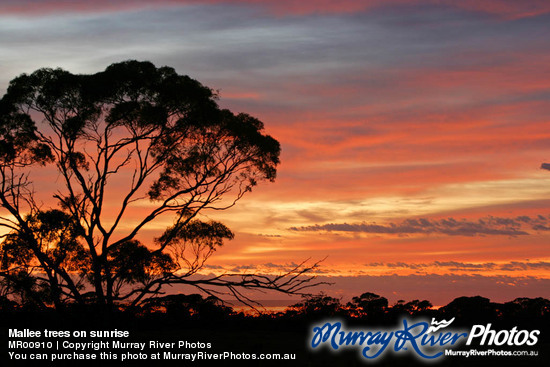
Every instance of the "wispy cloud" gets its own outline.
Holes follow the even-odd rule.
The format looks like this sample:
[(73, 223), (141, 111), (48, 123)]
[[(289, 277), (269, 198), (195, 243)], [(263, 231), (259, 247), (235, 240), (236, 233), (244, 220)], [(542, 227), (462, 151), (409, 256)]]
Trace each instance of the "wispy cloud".
[[(269, 262), (268, 263), (258, 264), (239, 265), (235, 264), (219, 265), (205, 265), (203, 269), (218, 273), (247, 273), (270, 274), (275, 274), (293, 271), (301, 265), (294, 262), (277, 263)], [(335, 271), (331, 269), (316, 268), (309, 274), (322, 274)]]
[(406, 219), (397, 223), (393, 222), (382, 224), (362, 222), (363, 223), (337, 223), (319, 224), (308, 226), (294, 227), (288, 228), (292, 231), (305, 232), (344, 232), (378, 234), (403, 235), (423, 234), (427, 235), (434, 234), (439, 234), (451, 236), (488, 236), (493, 235), (516, 236), (529, 235), (528, 230), (540, 231), (543, 230), (549, 230), (548, 224), (549, 218), (540, 215), (536, 217), (520, 216), (513, 218), (508, 218), (488, 216), (474, 221), (465, 219), (446, 218), (444, 219), (428, 219), (424, 218), (412, 219)]
[(526, 261), (512, 261), (503, 263), (487, 262), (474, 263), (472, 262), (446, 261), (433, 261), (435, 262), (423, 263), (387, 262), (389, 263), (379, 262), (373, 262), (365, 264), (366, 267), (371, 268), (409, 269), (421, 272), (436, 268), (445, 269), (451, 271), (481, 272), (482, 271), (507, 271), (505, 272), (532, 270), (550, 270), (550, 262), (544, 261), (538, 261), (534, 262)]
[[(176, 6), (198, 4), (205, 4), (214, 5), (225, 4), (241, 6), (255, 6), (259, 8), (264, 8), (277, 15), (329, 14), (334, 14), (368, 11), (373, 9), (420, 6), (435, 6), (493, 15), (508, 19), (516, 19), (535, 16), (546, 13), (550, 11), (550, 4), (543, 0), (522, 1), (510, 0), (451, 0), (443, 2), (439, 0), (343, 0), (337, 1), (327, 0), (199, 0), (161, 0), (154, 3), (156, 7), (163, 6)], [(145, 0), (97, 0), (92, 2), (84, 0), (66, 1), (42, 0), (8, 0), (3, 2), (1, 9), (3, 13), (26, 14), (38, 14), (50, 12), (94, 12), (117, 11), (150, 7), (152, 2)]]

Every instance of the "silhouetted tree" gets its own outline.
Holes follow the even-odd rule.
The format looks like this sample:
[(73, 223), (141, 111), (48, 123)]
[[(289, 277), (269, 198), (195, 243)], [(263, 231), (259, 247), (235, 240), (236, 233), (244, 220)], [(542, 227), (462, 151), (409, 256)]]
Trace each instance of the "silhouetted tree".
[(192, 294), (188, 295), (180, 294), (175, 295), (169, 295), (162, 297), (149, 299), (143, 304), (142, 309), (146, 312), (150, 312), (159, 311), (166, 314), (169, 318), (183, 319), (198, 318), (207, 319), (211, 321), (225, 317), (233, 312), (232, 308), (228, 307), (221, 303), (219, 299), (211, 296), (204, 298), (199, 294)]
[(441, 313), (449, 318), (456, 317), (458, 321), (469, 323), (478, 321), (495, 320), (497, 313), (496, 305), (487, 298), (479, 296), (475, 296), (473, 297), (460, 297), (455, 299), (445, 306), (440, 309)]
[[(24, 74), (11, 81), (7, 93), (0, 101), (0, 201), (1, 207), (0, 226), (5, 229), (1, 246), (1, 277), (29, 297), (40, 291), (49, 296), (34, 297), (60, 307), (68, 301), (82, 304), (90, 301), (109, 308), (122, 301), (137, 305), (152, 295), (157, 295), (166, 284), (188, 284), (213, 295), (215, 287), (223, 287), (238, 298), (246, 300), (239, 288), (257, 288), (292, 293), (311, 285), (301, 276), (311, 268), (300, 266), (275, 278), (251, 275), (196, 277), (206, 260), (225, 241), (233, 238), (233, 233), (221, 223), (201, 220), (199, 214), (208, 209), (219, 210), (230, 208), (261, 180), (274, 181), (280, 152), (279, 142), (263, 132), (263, 122), (246, 114), (235, 114), (218, 106), (212, 90), (168, 67), (157, 68), (149, 62), (126, 61), (109, 66), (105, 71), (91, 75), (75, 75), (60, 69), (40, 69), (29, 75)], [(52, 167), (49, 172), (58, 184), (53, 195), (60, 208), (46, 210), (37, 198), (34, 171), (45, 165)], [(171, 218), (172, 224), (152, 243), (145, 245), (138, 240), (138, 233), (161, 217)]]
[(431, 302), (427, 300), (415, 300), (407, 302), (403, 300), (399, 300), (391, 307), (391, 311), (394, 313), (402, 314), (406, 313), (412, 315), (424, 312), (431, 309), (433, 306)]
[(376, 318), (382, 316), (386, 311), (388, 307), (388, 300), (385, 298), (373, 293), (367, 292), (359, 296), (353, 297), (351, 301), (346, 305), (349, 311), (350, 315), (357, 317), (363, 317)]
[(510, 302), (504, 303), (503, 307), (502, 307), (504, 315), (507, 317), (514, 318), (520, 317), (525, 318), (531, 318), (550, 317), (550, 300), (539, 297), (537, 298), (517, 298)]
[(314, 295), (304, 295), (301, 302), (289, 306), (288, 310), (289, 312), (308, 317), (323, 316), (333, 316), (342, 312), (342, 305), (339, 299), (329, 296), (322, 292)]

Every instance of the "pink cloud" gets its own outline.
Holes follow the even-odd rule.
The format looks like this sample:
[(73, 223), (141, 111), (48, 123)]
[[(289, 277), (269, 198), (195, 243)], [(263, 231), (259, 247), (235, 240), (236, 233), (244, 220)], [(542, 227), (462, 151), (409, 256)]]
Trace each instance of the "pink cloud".
[[(438, 0), (347, 0), (338, 1), (328, 0), (227, 0), (162, 0), (154, 3), (144, 0), (122, 0), (114, 1), (100, 0), (92, 2), (83, 0), (77, 1), (49, 0), (28, 0), (16, 1), (12, 0), (3, 3), (0, 7), (0, 14), (13, 14), (42, 15), (46, 13), (83, 12), (102, 12), (121, 11), (133, 9), (186, 5), (202, 5), (206, 4), (215, 5), (233, 5), (254, 6), (267, 9), (274, 14), (279, 16), (288, 15), (303, 15), (316, 13), (327, 14), (351, 13), (386, 7), (426, 5), (441, 6), (442, 2)], [(469, 0), (452, 0), (444, 3), (445, 6), (476, 12), (489, 14), (508, 19), (515, 19), (540, 15), (550, 12), (550, 4), (544, 0), (521, 1), (509, 0), (489, 0), (485, 1)]]

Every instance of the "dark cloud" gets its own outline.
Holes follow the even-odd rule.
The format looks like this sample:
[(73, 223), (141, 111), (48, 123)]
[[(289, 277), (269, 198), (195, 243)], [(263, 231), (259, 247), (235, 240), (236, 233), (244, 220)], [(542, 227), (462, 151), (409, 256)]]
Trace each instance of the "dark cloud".
[(252, 265), (238, 265), (240, 266), (236, 266), (231, 269), (230, 270), (230, 271), (235, 272), (248, 271), (257, 269), (256, 268), (256, 266)]
[(540, 168), (542, 169), (549, 170), (550, 170), (550, 163), (542, 163)]
[(218, 270), (225, 269), (222, 266), (218, 265), (213, 265), (205, 264), (203, 267), (206, 269), (214, 270)]
[(263, 266), (267, 268), (280, 269), (290, 269), (298, 267), (300, 265), (293, 262), (285, 264), (275, 264), (271, 262), (268, 263), (263, 264)]
[(501, 270), (511, 271), (528, 270), (537, 269), (541, 269), (550, 270), (550, 262), (542, 262), (544, 261), (537, 262), (531, 263), (533, 262), (524, 262), (512, 261), (512, 262), (505, 264), (501, 266), (500, 267)]
[(422, 269), (422, 264), (409, 264), (401, 262), (394, 262), (396, 263), (391, 263), (383, 264), (382, 266), (384, 265), (390, 268), (401, 268), (418, 269)]
[(390, 222), (385, 224), (369, 223), (364, 222), (352, 224), (346, 223), (340, 223), (318, 224), (310, 226), (294, 227), (288, 228), (293, 231), (316, 232), (345, 232), (379, 234), (405, 235), (418, 234), (441, 234), (451, 236), (478, 236), (499, 235), (512, 236), (529, 235), (528, 229), (539, 231), (550, 230), (548, 223), (548, 217), (540, 216), (534, 217), (523, 216), (512, 218), (506, 218), (489, 216), (473, 221), (472, 220), (449, 218), (441, 219), (429, 219), (423, 218), (407, 219), (401, 222), (397, 223)]
[(432, 264), (437, 267), (447, 267), (452, 269), (450, 270), (466, 270), (470, 271), (474, 270), (489, 270), (495, 267), (495, 263), (468, 263), (452, 261), (447, 261), (439, 262), (441, 261), (436, 261)]

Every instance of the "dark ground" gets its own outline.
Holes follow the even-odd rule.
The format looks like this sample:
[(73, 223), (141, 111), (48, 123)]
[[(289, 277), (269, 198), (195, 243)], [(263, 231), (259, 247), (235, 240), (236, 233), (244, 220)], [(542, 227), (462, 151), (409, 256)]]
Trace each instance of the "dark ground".
[[(443, 357), (434, 362), (425, 362), (407, 352), (396, 355), (387, 352), (384, 357), (374, 360), (367, 360), (360, 356), (359, 348), (335, 352), (329, 352), (327, 348), (312, 351), (308, 347), (312, 325), (317, 324), (312, 317), (282, 316), (278, 318), (248, 318), (240, 316), (225, 317), (219, 316), (207, 318), (181, 318), (160, 314), (138, 317), (120, 313), (107, 317), (99, 317), (89, 313), (60, 314), (53, 312), (1, 312), (0, 317), (0, 366), (56, 366), (85, 364), (83, 365), (158, 366), (174, 365), (181, 366), (205, 365), (210, 366), (362, 366), (370, 365), (379, 366), (420, 366), (424, 365), (443, 366), (550, 366), (550, 345), (548, 336), (549, 326), (544, 319), (538, 320), (510, 320), (499, 326), (506, 329), (512, 324), (530, 324), (520, 328), (535, 326), (541, 330), (541, 339), (535, 347), (526, 347), (522, 349), (539, 351), (539, 356), (526, 358), (512, 357)], [(59, 353), (55, 349), (17, 350), (8, 350), (8, 340), (37, 341), (56, 341), (67, 340), (81, 342), (85, 341), (116, 340), (117, 338), (98, 339), (52, 338), (48, 339), (32, 338), (9, 338), (8, 333), (9, 328), (40, 330), (129, 330), (130, 337), (117, 340), (134, 342), (155, 340), (170, 342), (187, 341), (191, 343), (211, 343), (211, 349), (188, 349), (144, 350), (148, 353), (170, 351), (174, 353), (182, 353), (202, 351), (210, 353), (232, 352), (236, 354), (287, 353), (296, 354), (296, 360), (261, 361), (257, 360), (242, 360), (194, 361), (176, 360), (108, 361), (104, 360), (87, 363), (80, 361), (51, 362), (39, 361), (16, 361), (9, 358), (8, 352), (43, 353)], [(377, 330), (372, 321), (368, 322), (362, 321), (355, 321), (362, 330)], [(498, 347), (494, 349), (512, 350), (511, 347)], [(92, 349), (80, 353), (95, 353)], [(120, 350), (111, 350), (119, 353), (126, 352)], [(396, 328), (398, 323), (392, 323)], [(495, 324), (494, 329), (500, 327)]]

